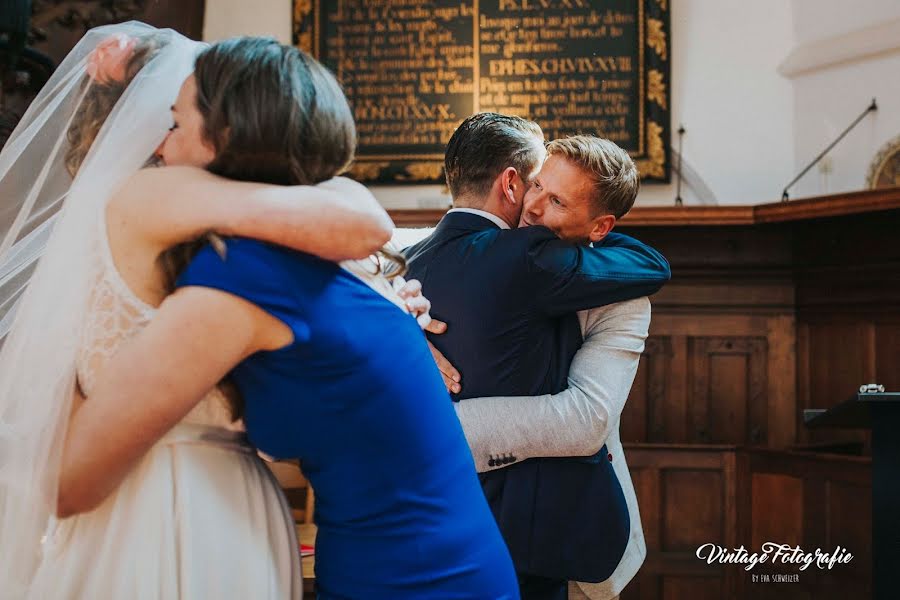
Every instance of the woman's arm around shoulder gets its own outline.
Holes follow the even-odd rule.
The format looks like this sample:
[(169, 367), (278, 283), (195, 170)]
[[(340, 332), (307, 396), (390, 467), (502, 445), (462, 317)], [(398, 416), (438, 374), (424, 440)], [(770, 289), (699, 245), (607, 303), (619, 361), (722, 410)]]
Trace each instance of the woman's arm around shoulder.
[(285, 246), (334, 261), (364, 258), (382, 247), (392, 236), (393, 224), (388, 215), (364, 186), (343, 177), (337, 177), (315, 186), (284, 186), (229, 180), (195, 167), (164, 167), (143, 169), (131, 176), (114, 194), (107, 209), (108, 219), (110, 223), (162, 251), (177, 244), (195, 239), (210, 231), (226, 235), (239, 235)]

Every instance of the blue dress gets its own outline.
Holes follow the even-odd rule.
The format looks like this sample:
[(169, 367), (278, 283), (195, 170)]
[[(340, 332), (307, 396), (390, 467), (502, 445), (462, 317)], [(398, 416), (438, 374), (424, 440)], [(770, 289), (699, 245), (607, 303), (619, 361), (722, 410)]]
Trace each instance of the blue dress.
[(319, 598), (386, 599), (518, 598), (518, 587), (510, 556), (483, 495), (466, 440), (423, 334), (412, 317), (338, 265), (298, 252), (247, 239), (229, 239), (224, 261), (209, 246), (200, 251), (179, 279), (178, 286), (202, 286), (222, 290), (252, 302), (290, 327), (295, 340), (286, 348), (252, 355), (234, 369), (232, 377), (244, 397), (246, 427), (251, 442), (263, 452), (281, 458), (301, 458), (304, 471), (316, 492), (316, 575)]

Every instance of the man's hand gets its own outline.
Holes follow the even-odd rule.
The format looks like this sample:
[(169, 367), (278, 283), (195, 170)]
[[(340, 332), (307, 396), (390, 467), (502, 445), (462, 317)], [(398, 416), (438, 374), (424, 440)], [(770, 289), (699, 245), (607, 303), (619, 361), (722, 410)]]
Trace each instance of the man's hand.
[[(431, 317), (429, 313), (432, 304), (422, 293), (421, 283), (417, 280), (406, 281), (401, 277), (396, 277), (392, 282), (399, 296), (405, 301), (408, 310), (416, 319), (422, 329), (433, 334), (443, 334), (447, 328), (447, 324)], [(450, 393), (458, 393), (461, 388), (460, 384), (461, 376), (454, 366), (428, 341), (429, 348), (442, 376), (445, 386)]]
[[(442, 353), (433, 346), (429, 340), (428, 345), (437, 366), (442, 376), (445, 385), (448, 391), (452, 393), (458, 393), (461, 389), (460, 383), (461, 379), (461, 375), (453, 365), (446, 359)], [(430, 333), (441, 334), (445, 332), (447, 328), (446, 323), (432, 318), (431, 323), (424, 329)]]

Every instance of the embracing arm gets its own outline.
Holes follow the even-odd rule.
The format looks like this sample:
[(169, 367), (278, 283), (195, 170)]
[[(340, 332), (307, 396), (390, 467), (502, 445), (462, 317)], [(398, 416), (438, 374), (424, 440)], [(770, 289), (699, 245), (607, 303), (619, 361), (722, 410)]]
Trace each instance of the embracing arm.
[(204, 288), (190, 287), (181, 289), (166, 299), (149, 325), (114, 355), (106, 365), (89, 399), (75, 409), (69, 423), (60, 473), (57, 512), (62, 517), (90, 510), (100, 504), (115, 488), (139, 459), (172, 427), (177, 423), (242, 359), (259, 350), (278, 347), (291, 340), (288, 328), (252, 304), (226, 293)]
[(650, 305), (646, 297), (589, 311), (585, 331), (585, 341), (575, 356), (570, 369), (567, 389), (557, 394), (527, 397), (497, 397), (470, 399), (454, 404), (479, 472), (505, 466), (489, 464), (491, 456), (514, 456), (518, 461), (534, 457), (590, 456), (596, 453), (605, 442), (612, 428), (617, 427), (635, 376), (650, 322)]
[(544, 228), (533, 227), (533, 239), (527, 255), (528, 269), (538, 287), (535, 298), (538, 308), (547, 314), (556, 316), (650, 295), (658, 291), (671, 277), (669, 263), (658, 251), (627, 235), (612, 233), (592, 247), (576, 245), (548, 236)]
[(237, 235), (286, 246), (333, 261), (365, 258), (383, 246), (391, 237), (393, 224), (388, 215), (364, 186), (343, 177), (338, 177), (314, 186), (282, 186), (229, 180), (194, 167), (145, 168), (131, 176), (112, 198), (108, 210), (110, 222), (162, 249), (195, 239), (212, 230), (225, 236)]

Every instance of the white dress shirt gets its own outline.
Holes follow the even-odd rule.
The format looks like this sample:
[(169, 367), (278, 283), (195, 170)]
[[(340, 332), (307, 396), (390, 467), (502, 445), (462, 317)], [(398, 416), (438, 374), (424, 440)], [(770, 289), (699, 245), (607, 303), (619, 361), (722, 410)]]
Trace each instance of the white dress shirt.
[(481, 216), (491, 221), (497, 225), (502, 229), (510, 229), (509, 224), (505, 222), (502, 218), (490, 212), (479, 209), (464, 207), (454, 208), (449, 210), (447, 214), (458, 212), (473, 214)]

